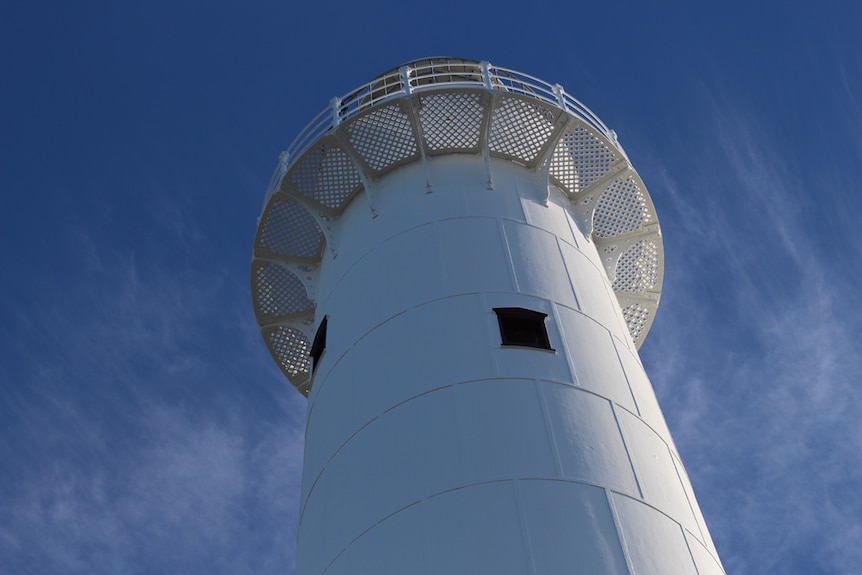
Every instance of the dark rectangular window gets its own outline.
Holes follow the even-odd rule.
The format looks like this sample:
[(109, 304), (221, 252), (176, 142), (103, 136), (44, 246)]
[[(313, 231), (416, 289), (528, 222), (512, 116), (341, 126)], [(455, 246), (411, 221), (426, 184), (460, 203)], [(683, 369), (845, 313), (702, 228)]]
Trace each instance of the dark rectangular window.
[(545, 323), (548, 314), (522, 308), (493, 308), (497, 316), (501, 334), (502, 346), (519, 346), (550, 350), (552, 351)]
[(309, 354), (312, 359), (312, 373), (317, 367), (321, 356), (326, 347), (326, 334), (327, 330), (328, 316), (325, 316), (319, 326), (315, 335)]

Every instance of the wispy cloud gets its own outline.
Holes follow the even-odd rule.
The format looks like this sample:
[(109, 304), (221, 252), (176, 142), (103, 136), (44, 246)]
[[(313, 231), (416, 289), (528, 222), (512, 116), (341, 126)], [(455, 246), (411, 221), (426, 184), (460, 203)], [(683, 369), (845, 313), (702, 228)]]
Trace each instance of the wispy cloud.
[(80, 228), (70, 249), (85, 264), (86, 275), (45, 295), (43, 305), (21, 318), (15, 351), (29, 369), (15, 372), (19, 379), (0, 384), (0, 413), (3, 423), (0, 451), (4, 464), (0, 476), (0, 571), (12, 573), (151, 573), (155, 572), (282, 573), (292, 567), (302, 451), (302, 400), (281, 377), (258, 338), (244, 288), (223, 270), (135, 255), (88, 239), (88, 229)]
[[(808, 213), (812, 205), (828, 214), (829, 193), (841, 197), (847, 190), (814, 190), (795, 165), (783, 160), (768, 134), (762, 133), (756, 119), (713, 103), (713, 122), (704, 132), (716, 138), (697, 143), (694, 171), (652, 183), (671, 198), (670, 211), (661, 213), (669, 260), (666, 289), (656, 327), (645, 349), (646, 362), (729, 572), (766, 573), (857, 572), (862, 568), (862, 550), (848, 538), (862, 532), (862, 460), (862, 427), (857, 416), (862, 394), (858, 381), (862, 366), (857, 348), (860, 319), (853, 276), (834, 255), (811, 240), (817, 229), (807, 224), (823, 215)], [(850, 246), (858, 245), (853, 228), (831, 230)], [(812, 203), (810, 193), (822, 194)]]
[[(13, 572), (136, 573), (181, 570), (216, 573), (272, 572), (289, 567), (297, 484), (293, 484), (301, 454), (301, 437), (290, 423), (249, 433), (244, 422), (227, 425), (209, 418), (193, 417), (176, 408), (154, 405), (144, 411), (140, 431), (146, 438), (122, 453), (91, 445), (98, 455), (86, 462), (59, 456), (38, 475), (26, 474), (3, 504), (4, 523), (0, 530), (4, 562)], [(78, 450), (87, 451), (87, 438), (75, 443)], [(266, 438), (252, 443), (261, 431)]]

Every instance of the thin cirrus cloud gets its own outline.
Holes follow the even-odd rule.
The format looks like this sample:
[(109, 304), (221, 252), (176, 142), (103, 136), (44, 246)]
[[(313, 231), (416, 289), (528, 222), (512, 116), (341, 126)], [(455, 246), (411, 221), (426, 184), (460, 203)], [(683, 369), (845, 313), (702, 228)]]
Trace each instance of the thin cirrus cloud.
[[(12, 499), (3, 505), (5, 521), (0, 533), (4, 555), (18, 558), (8, 566), (22, 572), (55, 572), (78, 573), (107, 572), (142, 573), (183, 569), (187, 572), (227, 573), (255, 569), (259, 572), (275, 572), (289, 565), (294, 526), (285, 519), (297, 513), (291, 493), (299, 487), (277, 479), (293, 476), (302, 449), (292, 425), (262, 430), (270, 437), (253, 446), (243, 428), (192, 417), (173, 407), (150, 406), (141, 432), (148, 437), (125, 452), (106, 452), (97, 445), (92, 446), (104, 463), (71, 461), (61, 456), (37, 477), (28, 476)], [(87, 449), (78, 441), (77, 450)]]
[[(847, 307), (856, 299), (852, 277), (838, 260), (806, 236), (817, 232), (809, 223), (822, 215), (801, 209), (809, 201), (810, 183), (796, 178), (769, 138), (757, 132), (758, 120), (715, 106), (713, 125), (703, 131), (718, 137), (693, 146), (693, 172), (671, 177), (666, 174), (651, 184), (672, 200), (662, 220), (669, 257), (665, 292), (653, 339), (645, 348), (645, 362), (655, 384), (728, 572), (797, 572), (803, 568), (819, 572), (851, 573), (862, 564), (862, 552), (856, 543), (862, 530), (862, 500), (857, 489), (862, 481), (862, 433), (853, 409), (862, 403), (862, 392), (856, 384), (861, 367), (854, 335), (859, 333), (861, 319)], [(825, 192), (820, 202), (840, 201), (847, 190), (839, 187)], [(852, 228), (832, 230), (852, 244)]]
[(85, 282), (99, 281), (101, 290), (89, 293), (82, 285), (66, 286), (66, 301), (50, 296), (41, 310), (28, 314), (18, 351), (33, 368), (26, 385), (2, 388), (2, 413), (6, 430), (0, 442), (2, 460), (17, 462), (3, 471), (4, 498), (0, 499), (0, 563), (11, 572), (140, 573), (175, 571), (216, 573), (283, 572), (291, 566), (302, 451), (301, 416), (290, 420), (284, 413), (299, 413), (294, 390), (270, 386), (279, 374), (260, 346), (244, 293), (217, 272), (189, 268), (179, 275), (167, 265), (138, 263), (133, 255), (101, 245), (97, 253), (83, 228), (73, 251), (89, 275)]

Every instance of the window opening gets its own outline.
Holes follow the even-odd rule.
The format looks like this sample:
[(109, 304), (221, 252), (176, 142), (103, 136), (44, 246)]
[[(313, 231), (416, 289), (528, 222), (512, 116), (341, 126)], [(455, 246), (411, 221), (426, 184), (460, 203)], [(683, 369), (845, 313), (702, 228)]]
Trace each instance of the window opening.
[(522, 308), (493, 308), (497, 315), (503, 346), (516, 346), (529, 347), (554, 351), (550, 344), (545, 322), (548, 314)]
[(325, 316), (321, 322), (314, 337), (312, 345), (309, 354), (312, 359), (312, 373), (316, 369), (323, 353), (326, 347), (326, 334), (327, 330), (328, 316)]

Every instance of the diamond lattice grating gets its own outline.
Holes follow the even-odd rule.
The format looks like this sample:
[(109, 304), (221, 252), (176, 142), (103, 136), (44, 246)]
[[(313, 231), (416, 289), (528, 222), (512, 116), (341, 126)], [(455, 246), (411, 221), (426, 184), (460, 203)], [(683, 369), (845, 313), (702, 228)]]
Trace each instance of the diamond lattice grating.
[(281, 326), (271, 331), (267, 336), (267, 341), (270, 349), (285, 373), (289, 376), (294, 376), (308, 373), (310, 361), (309, 356), (309, 342), (305, 335), (297, 329)]
[(551, 160), (550, 175), (571, 193), (576, 193), (583, 190), (593, 182), (605, 175), (617, 157), (600, 138), (587, 127), (583, 125), (578, 125), (564, 133), (557, 145)]
[(355, 120), (347, 128), (351, 144), (373, 170), (380, 171), (393, 164), (417, 154), (418, 149), (410, 119), (401, 109), (399, 105), (395, 104), (376, 110)]
[(517, 158), (528, 163), (533, 161), (552, 133), (554, 120), (551, 112), (545, 107), (516, 98), (506, 98), (494, 109), (492, 117), (489, 138), (489, 146), (491, 151)]
[(338, 209), (351, 197), (361, 183), (359, 173), (346, 152), (337, 146), (333, 146), (328, 143), (323, 143), (307, 152), (301, 161), (290, 170), (290, 181), (294, 183), (301, 194), (312, 199), (329, 208)]
[(659, 259), (659, 249), (656, 241), (643, 239), (631, 246), (620, 256), (616, 268), (616, 277), (612, 285), (614, 291), (640, 294), (646, 291), (655, 289), (658, 283)]
[(476, 93), (456, 93), (433, 94), (422, 97), (418, 115), (420, 120), (426, 147), (429, 151), (452, 150), (478, 150), (482, 122), (485, 111), (479, 100), (480, 96)]
[(622, 313), (631, 334), (633, 340), (635, 344), (639, 343), (642, 335), (649, 322), (652, 311), (646, 305), (639, 303), (633, 303), (623, 308)]
[(630, 233), (641, 229), (643, 225), (649, 223), (654, 219), (643, 191), (632, 177), (624, 179), (620, 178), (613, 181), (602, 194), (598, 202), (593, 219), (594, 235), (599, 238), (610, 238), (621, 234)]
[[(271, 352), (295, 386), (302, 391), (310, 386), (309, 332), (313, 319), (315, 293), (307, 292), (302, 279), (291, 270), (304, 262), (293, 259), (319, 260), (326, 242), (317, 218), (335, 218), (363, 187), (390, 171), (427, 155), (468, 153), (479, 159), (484, 152), (536, 169), (537, 158), (552, 150), (545, 168), (551, 180), (588, 214), (593, 207), (592, 236), (605, 253), (608, 266), (619, 253), (615, 270), (608, 270), (626, 323), (636, 346), (641, 344), (652, 323), (662, 282), (663, 254), (656, 218), (648, 193), (609, 130), (599, 120), (562, 100), (564, 93), (539, 83), (536, 91), (529, 90), (529, 80), (512, 85), (464, 86), (460, 75), (433, 84), (418, 82), (411, 91), (399, 77), (392, 90), (369, 85), (378, 98), (349, 94), (356, 103), (338, 104), (350, 114), (321, 115), (286, 156), (297, 160), (285, 167), (283, 183), (267, 204), (259, 224), (252, 267), (252, 288), (257, 319)], [(446, 82), (462, 82), (447, 89)], [(558, 130), (565, 118), (567, 129)], [(473, 82), (484, 79), (478, 74)]]
[(295, 200), (276, 196), (268, 205), (260, 224), (256, 246), (256, 253), (263, 255), (290, 256), (305, 258), (315, 258), (320, 254), (324, 240), (323, 234), (311, 215)]
[(258, 319), (261, 323), (280, 319), (293, 314), (314, 309), (314, 303), (307, 296), (306, 290), (300, 279), (292, 272), (274, 263), (255, 261), (253, 265), (254, 281), (254, 300), (255, 308), (258, 314)]

